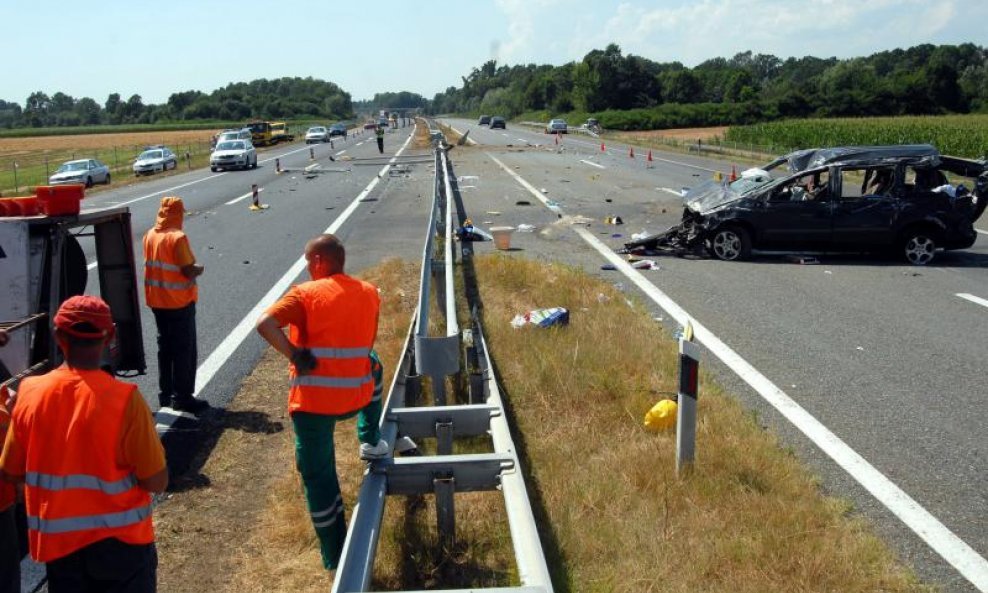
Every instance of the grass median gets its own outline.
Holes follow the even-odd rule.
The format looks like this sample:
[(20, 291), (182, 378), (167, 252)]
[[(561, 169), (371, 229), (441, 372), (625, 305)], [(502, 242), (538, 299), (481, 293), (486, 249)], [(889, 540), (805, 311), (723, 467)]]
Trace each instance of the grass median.
[[(822, 495), (813, 476), (707, 375), (701, 378), (696, 467), (689, 479), (676, 478), (674, 433), (647, 433), (642, 426), (643, 415), (656, 401), (676, 391), (676, 345), (643, 307), (613, 286), (569, 267), (530, 261), (512, 254), (494, 254), (474, 260), (483, 308), (484, 326), (506, 401), (556, 591), (721, 591), (729, 593), (775, 591), (927, 591), (855, 514), (847, 501)], [(235, 415), (250, 411), (268, 414), (267, 430), (251, 432), (220, 424), (218, 442), (195, 482), (207, 486), (182, 488), (157, 513), (163, 591), (326, 591), (332, 576), (323, 570), (292, 460), (290, 423), (284, 415), (286, 383), (283, 363), (269, 354), (244, 384), (231, 409)], [(375, 588), (385, 590), (518, 585), (500, 492), (457, 495), (457, 546), (450, 555), (437, 552), (433, 497), (389, 497), (375, 573)], [(361, 275), (382, 287), (383, 311), (378, 346), (390, 377), (415, 306), (417, 270), (412, 264), (389, 260)], [(362, 471), (351, 420), (336, 429), (340, 475), (349, 516)], [(568, 327), (514, 329), (509, 322), (516, 313), (560, 305), (572, 312)], [(490, 444), (481, 439), (460, 445), (465, 450), (482, 449)]]

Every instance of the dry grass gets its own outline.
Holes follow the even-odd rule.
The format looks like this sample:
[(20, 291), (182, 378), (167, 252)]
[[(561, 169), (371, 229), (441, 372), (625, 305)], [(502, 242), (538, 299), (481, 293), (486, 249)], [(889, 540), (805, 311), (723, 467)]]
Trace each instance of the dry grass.
[(4, 158), (50, 152), (63, 154), (67, 151), (75, 151), (81, 153), (79, 158), (83, 158), (82, 153), (88, 150), (102, 150), (115, 147), (135, 147), (153, 144), (180, 145), (201, 142), (208, 143), (214, 131), (208, 130), (178, 130), (172, 131), (141, 132), (106, 134), (65, 135), (17, 138), (0, 138), (0, 158)]
[[(647, 433), (641, 428), (643, 414), (654, 402), (676, 388), (676, 347), (642, 307), (628, 305), (616, 288), (568, 268), (497, 254), (476, 259), (486, 331), (510, 411), (556, 591), (720, 591), (734, 593), (773, 591), (925, 591), (839, 499), (822, 497), (812, 476), (708, 377), (701, 378), (697, 466), (689, 480), (677, 479), (674, 469), (674, 435)], [(332, 579), (322, 568), (297, 476), (292, 466), (290, 422), (281, 418), (287, 430), (259, 437), (227, 429), (203, 471), (212, 481), (208, 488), (179, 493), (158, 512), (163, 591), (214, 589), (230, 591), (326, 591)], [(457, 496), (457, 546), (448, 557), (438, 553), (432, 497), (389, 498), (375, 570), (375, 587), (381, 589), (517, 585), (501, 495), (495, 492)], [(383, 288), (382, 323), (378, 346), (390, 377), (416, 301), (417, 266), (390, 260), (363, 275)], [(235, 400), (235, 409), (284, 409), (284, 370), (280, 362), (266, 357)], [(351, 506), (362, 472), (350, 422), (337, 431), (340, 476), (345, 499)], [(572, 312), (569, 328), (513, 330), (508, 323), (514, 314), (545, 306), (565, 306)], [(490, 450), (484, 438), (459, 445), (463, 451)], [(181, 558), (195, 562), (186, 573), (168, 574)]]
[(681, 141), (691, 141), (695, 142), (698, 139), (706, 141), (716, 138), (723, 138), (728, 128), (727, 126), (720, 126), (716, 127), (671, 129), (661, 130), (626, 132), (613, 132), (611, 135), (620, 139), (632, 138), (647, 144), (649, 140), (666, 138)]

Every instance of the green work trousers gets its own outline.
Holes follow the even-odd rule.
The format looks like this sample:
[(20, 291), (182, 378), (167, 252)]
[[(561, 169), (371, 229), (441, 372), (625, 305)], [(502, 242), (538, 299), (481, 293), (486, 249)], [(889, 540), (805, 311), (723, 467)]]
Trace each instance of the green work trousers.
[(372, 353), (372, 367), (375, 383), (374, 396), (367, 406), (358, 411), (342, 415), (328, 415), (303, 412), (296, 412), (291, 415), (295, 433), (295, 450), (296, 466), (302, 478), (310, 517), (319, 540), (323, 564), (327, 570), (335, 569), (339, 561), (347, 531), (345, 522), (343, 502), (337, 475), (334, 442), (335, 424), (339, 421), (357, 416), (356, 431), (360, 442), (376, 445), (380, 439), (379, 421), (382, 409), (381, 395), (382, 389), (382, 375), (380, 363)]

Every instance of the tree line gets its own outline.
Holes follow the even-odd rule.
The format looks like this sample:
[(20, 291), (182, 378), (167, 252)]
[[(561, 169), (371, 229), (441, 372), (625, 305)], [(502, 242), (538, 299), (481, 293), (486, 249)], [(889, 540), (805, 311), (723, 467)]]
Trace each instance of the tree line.
[(433, 113), (491, 113), (511, 117), (530, 112), (560, 114), (576, 112), (602, 116), (604, 127), (629, 128), (663, 127), (670, 122), (675, 125), (702, 125), (748, 123), (782, 118), (899, 115), (988, 112), (988, 52), (982, 47), (969, 43), (958, 45), (924, 45), (876, 53), (870, 56), (848, 59), (806, 57), (782, 59), (772, 55), (742, 52), (729, 59), (716, 57), (689, 69), (679, 62), (659, 63), (640, 56), (624, 55), (617, 44), (587, 53), (581, 61), (558, 66), (536, 64), (505, 66), (490, 60), (461, 79), (463, 84), (436, 94), (430, 105)]
[(14, 102), (0, 100), (0, 128), (77, 126), (107, 124), (145, 124), (205, 120), (238, 121), (259, 118), (265, 119), (304, 118), (346, 119), (354, 116), (351, 96), (334, 83), (312, 78), (285, 77), (273, 80), (260, 79), (245, 83), (232, 83), (209, 94), (194, 90), (173, 93), (163, 104), (145, 104), (141, 96), (136, 93), (125, 100), (119, 93), (111, 93), (102, 104), (89, 97), (76, 99), (62, 92), (49, 95), (41, 91), (32, 92), (22, 106)]

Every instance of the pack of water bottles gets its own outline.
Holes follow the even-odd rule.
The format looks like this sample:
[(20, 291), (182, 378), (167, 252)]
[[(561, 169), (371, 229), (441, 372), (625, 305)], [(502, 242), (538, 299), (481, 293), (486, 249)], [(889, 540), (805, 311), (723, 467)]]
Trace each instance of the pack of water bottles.
[(517, 315), (512, 319), (511, 323), (513, 327), (518, 328), (528, 325), (534, 325), (540, 327), (565, 326), (569, 324), (569, 312), (566, 308), (558, 307), (551, 307), (553, 308), (538, 309)]

